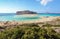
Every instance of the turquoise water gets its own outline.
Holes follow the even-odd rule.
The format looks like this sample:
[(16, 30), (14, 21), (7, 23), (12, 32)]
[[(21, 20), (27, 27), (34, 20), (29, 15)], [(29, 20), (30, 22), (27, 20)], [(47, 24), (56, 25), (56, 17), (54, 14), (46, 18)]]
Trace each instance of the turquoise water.
[(12, 15), (14, 16), (0, 16), (0, 21), (13, 21), (11, 20), (19, 21), (30, 20), (35, 20), (40, 18), (36, 16), (32, 17), (28, 17), (20, 16)]
[[(32, 20), (36, 20), (40, 19), (41, 16), (60, 16), (60, 14), (49, 14), (45, 13), (47, 14), (43, 13), (38, 14), (35, 16), (31, 17), (27, 17), (20, 15), (19, 16), (13, 13), (11, 14), (10, 12), (9, 14), (5, 13), (6, 14), (2, 13), (4, 14), (0, 14), (0, 21), (14, 21), (12, 20), (19, 21), (27, 21)], [(29, 14), (29, 16), (30, 16), (30, 15)]]
[(39, 13), (41, 14), (37, 14), (40, 16), (60, 16), (60, 13)]

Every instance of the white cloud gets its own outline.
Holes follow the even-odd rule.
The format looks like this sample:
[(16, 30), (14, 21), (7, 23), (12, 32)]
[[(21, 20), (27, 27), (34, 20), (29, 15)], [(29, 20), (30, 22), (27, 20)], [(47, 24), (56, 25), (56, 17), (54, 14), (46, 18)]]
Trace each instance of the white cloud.
[(54, 1), (52, 0), (37, 0), (35, 1), (40, 1), (41, 5), (42, 5), (46, 6), (48, 3)]

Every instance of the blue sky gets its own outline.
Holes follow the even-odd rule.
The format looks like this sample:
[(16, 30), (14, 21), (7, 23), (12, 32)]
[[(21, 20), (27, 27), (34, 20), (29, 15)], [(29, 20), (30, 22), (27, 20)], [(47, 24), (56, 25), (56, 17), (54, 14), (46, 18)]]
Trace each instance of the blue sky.
[(44, 12), (60, 12), (60, 0), (0, 0), (0, 13), (11, 13), (12, 12), (13, 13), (17, 11), (27, 10), (39, 12), (39, 13)]

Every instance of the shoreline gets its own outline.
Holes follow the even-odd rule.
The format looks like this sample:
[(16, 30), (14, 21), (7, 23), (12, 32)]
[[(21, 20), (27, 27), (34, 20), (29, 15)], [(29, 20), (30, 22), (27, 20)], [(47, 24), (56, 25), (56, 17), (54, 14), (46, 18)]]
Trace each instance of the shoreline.
[(41, 18), (37, 20), (27, 21), (14, 21), (16, 20), (12, 21), (7, 21), (3, 22), (5, 21), (0, 21), (0, 26), (5, 26), (9, 25), (7, 26), (12, 25), (19, 25), (32, 23), (43, 23), (53, 21), (60, 18), (60, 16), (53, 17), (51, 16), (49, 17), (41, 17)]

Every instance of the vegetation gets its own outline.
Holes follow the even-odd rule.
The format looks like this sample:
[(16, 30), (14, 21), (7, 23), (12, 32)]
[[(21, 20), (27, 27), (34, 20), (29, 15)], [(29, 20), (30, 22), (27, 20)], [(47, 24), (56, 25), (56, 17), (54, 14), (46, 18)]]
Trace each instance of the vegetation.
[(46, 23), (48, 24), (45, 24), (41, 27), (60, 27), (60, 25), (53, 25)]
[(0, 32), (0, 39), (60, 39), (60, 34), (55, 32), (53, 29), (49, 28), (46, 29), (38, 27), (39, 26), (35, 24), (34, 26), (34, 24), (32, 25), (28, 26), (30, 25), (26, 26), (27, 25), (23, 26), (24, 25), (13, 27), (9, 29), (8, 28), (3, 31)]

